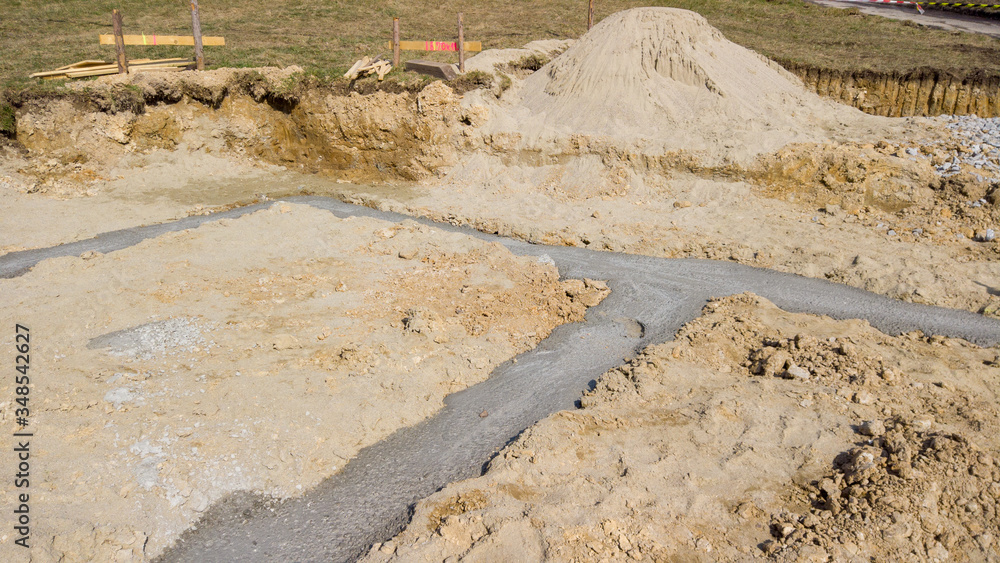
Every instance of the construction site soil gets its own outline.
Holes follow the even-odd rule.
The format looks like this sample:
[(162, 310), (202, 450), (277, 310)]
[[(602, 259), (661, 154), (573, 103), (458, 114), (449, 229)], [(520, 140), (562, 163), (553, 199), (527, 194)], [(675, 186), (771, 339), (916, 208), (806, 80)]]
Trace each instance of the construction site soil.
[[(0, 253), (53, 246), (116, 230), (298, 195), (316, 194), (528, 241), (654, 256), (725, 260), (838, 282), (895, 298), (996, 316), (1000, 310), (1000, 201), (996, 150), (957, 134), (944, 118), (880, 118), (816, 95), (788, 70), (730, 42), (691, 11), (649, 8), (615, 13), (577, 41), (538, 41), (519, 49), (484, 52), (466, 62), (481, 88), (433, 82), (419, 89), (353, 91), (308, 85), (296, 68), (232, 69), (193, 73), (136, 73), (73, 84), (65, 95), (23, 102), (17, 109), (15, 142), (0, 149)], [(2, 285), (4, 326), (31, 325), (37, 377), (32, 393), (39, 473), (31, 561), (147, 560), (161, 553), (212, 504), (233, 491), (250, 490), (282, 498), (296, 496), (339, 470), (359, 449), (437, 412), (445, 395), (486, 379), (493, 368), (535, 345), (558, 324), (578, 321), (608, 293), (599, 280), (560, 280), (556, 268), (474, 239), (412, 223), (336, 218), (312, 208), (278, 202), (261, 212), (164, 235), (117, 252), (47, 260)], [(603, 377), (575, 411), (561, 412), (536, 424), (494, 458), (484, 476), (452, 485), (418, 504), (411, 524), (398, 538), (371, 548), (369, 560), (747, 560), (999, 560), (998, 351), (928, 334), (883, 335), (865, 323), (783, 312), (762, 298), (746, 294), (715, 299), (674, 341), (651, 347)], [(0, 384), (0, 421), (14, 426), (13, 385)], [(0, 559), (24, 556), (8, 530), (0, 535)], [(0, 487), (5, 506), (18, 492), (9, 481)], [(983, 154), (982, 166), (962, 158)]]

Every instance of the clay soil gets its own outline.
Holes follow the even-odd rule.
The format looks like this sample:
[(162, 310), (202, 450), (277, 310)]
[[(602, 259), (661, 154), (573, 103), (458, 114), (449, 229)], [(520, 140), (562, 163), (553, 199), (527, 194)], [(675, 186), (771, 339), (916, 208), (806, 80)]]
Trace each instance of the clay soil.
[[(996, 179), (969, 165), (945, 178), (933, 168), (970, 148), (938, 120), (877, 118), (819, 98), (776, 64), (732, 44), (702, 19), (682, 12), (641, 10), (607, 19), (579, 42), (539, 41), (520, 49), (486, 52), (468, 61), (479, 89), (432, 83), (418, 90), (349, 92), (327, 87), (287, 86), (300, 69), (247, 69), (102, 78), (18, 107), (16, 140), (0, 148), (0, 253), (52, 246), (115, 230), (299, 194), (318, 194), (536, 242), (659, 256), (728, 260), (844, 283), (891, 297), (993, 315), (1000, 307), (998, 243), (985, 235), (1000, 224)], [(447, 394), (484, 380), (496, 365), (533, 346), (558, 324), (577, 321), (607, 292), (599, 281), (560, 280), (555, 268), (463, 236), (408, 222), (344, 219), (307, 207), (276, 202), (262, 212), (156, 238), (119, 252), (47, 260), (19, 278), (1, 280), (4, 323), (31, 325), (38, 482), (33, 561), (148, 560), (162, 551), (213, 502), (238, 489), (292, 497), (340, 469), (359, 449), (436, 412)], [(578, 410), (559, 413), (529, 429), (492, 461), (483, 477), (452, 485), (418, 504), (412, 523), (398, 538), (372, 548), (369, 560), (732, 560), (998, 560), (998, 352), (936, 335), (884, 335), (865, 324), (784, 312), (754, 295), (716, 299), (672, 341), (652, 347), (603, 377)], [(0, 418), (14, 428), (13, 385), (0, 384)], [(9, 530), (0, 536), (3, 559), (21, 555)], [(620, 70), (611, 76), (588, 74), (587, 59)], [(610, 49), (622, 34), (638, 38), (628, 49)], [(0, 491), (7, 506), (16, 492), (9, 482)]]

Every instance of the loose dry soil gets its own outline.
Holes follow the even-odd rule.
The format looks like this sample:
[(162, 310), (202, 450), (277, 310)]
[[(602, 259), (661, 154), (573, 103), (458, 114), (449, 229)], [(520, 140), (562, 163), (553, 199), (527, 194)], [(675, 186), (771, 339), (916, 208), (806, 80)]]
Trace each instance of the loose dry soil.
[[(532, 347), (558, 324), (582, 320), (585, 304), (600, 300), (599, 284), (560, 282), (555, 267), (512, 255), (504, 247), (410, 223), (395, 224), (369, 219), (340, 219), (310, 207), (276, 203), (263, 212), (162, 236), (108, 255), (89, 254), (46, 261), (21, 277), (4, 282), (4, 324), (27, 323), (34, 338), (31, 418), (39, 436), (32, 440), (35, 519), (32, 561), (96, 561), (155, 555), (195, 521), (210, 503), (235, 490), (254, 490), (281, 498), (299, 494), (343, 466), (358, 450), (439, 410), (446, 395), (486, 379), (496, 365)], [(2, 404), (3, 422), (13, 427), (15, 405), (11, 396)], [(16, 492), (10, 483), (3, 489), (9, 502)], [(3, 549), (13, 558), (17, 549), (8, 541)]]
[[(0, 148), (0, 253), (49, 246), (107, 232), (294, 194), (320, 194), (532, 241), (659, 256), (729, 260), (845, 283), (896, 298), (993, 314), (1000, 308), (999, 244), (983, 235), (1000, 224), (997, 180), (968, 165), (945, 179), (934, 169), (969, 147), (935, 119), (879, 119), (816, 97), (776, 64), (729, 42), (697, 15), (673, 9), (638, 9), (610, 16), (577, 42), (537, 42), (516, 50), (484, 52), (468, 61), (484, 87), (461, 94), (437, 81), (416, 92), (380, 89), (364, 94), (297, 82), (297, 69), (246, 69), (193, 73), (141, 73), (74, 84), (71, 96), (26, 102), (18, 111), (17, 144)], [(119, 252), (45, 261), (20, 278), (1, 280), (4, 323), (31, 324), (37, 377), (32, 397), (38, 474), (34, 560), (143, 560), (157, 555), (215, 499), (240, 488), (289, 497), (331, 475), (364, 446), (434, 413), (445, 395), (487, 378), (493, 366), (534, 345), (557, 324), (576, 320), (603, 293), (600, 283), (559, 281), (553, 268), (471, 239), (412, 224), (336, 218), (322, 211), (279, 203), (252, 215), (160, 237)], [(412, 524), (399, 538), (374, 548), (368, 558), (498, 560), (525, 554), (555, 560), (742, 560), (758, 556), (792, 560), (998, 560), (997, 351), (937, 337), (883, 335), (864, 324), (787, 314), (748, 294), (714, 302), (672, 342), (646, 350), (630, 364), (607, 374), (579, 411), (558, 413), (529, 430), (494, 460), (484, 477), (453, 485), (419, 504)], [(13, 428), (13, 387), (4, 380), (0, 418)], [(15, 553), (10, 531), (0, 534), (0, 558)], [(9, 482), (0, 491), (8, 507), (15, 492)]]
[(598, 561), (741, 561), (768, 556), (779, 561), (997, 561), (1000, 456), (996, 353), (961, 341), (913, 334), (890, 338), (863, 323), (787, 313), (751, 293), (715, 300), (671, 342), (647, 349), (627, 365), (607, 373), (577, 411), (563, 411), (534, 426), (492, 461), (484, 476), (451, 485), (421, 502), (407, 531), (391, 541), (374, 546), (366, 561), (519, 560)]

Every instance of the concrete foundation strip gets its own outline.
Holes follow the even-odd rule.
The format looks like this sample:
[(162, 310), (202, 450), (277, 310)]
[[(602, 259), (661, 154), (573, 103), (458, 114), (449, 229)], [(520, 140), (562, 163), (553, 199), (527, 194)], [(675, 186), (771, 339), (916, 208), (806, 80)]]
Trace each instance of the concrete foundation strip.
[[(709, 297), (752, 291), (789, 311), (828, 315), (836, 319), (861, 318), (886, 333), (897, 334), (919, 329), (929, 333), (964, 338), (979, 345), (994, 346), (1000, 343), (1000, 321), (968, 312), (908, 303), (830, 282), (731, 263), (696, 259), (667, 259), (533, 244), (478, 232), (470, 229), (415, 219), (433, 227), (502, 243), (516, 254), (554, 261), (563, 277), (606, 279), (613, 292), (601, 304), (588, 310), (585, 322), (559, 326), (538, 347), (497, 368), (488, 380), (446, 398), (446, 407), (431, 418), (364, 449), (340, 471), (301, 497), (276, 503), (250, 493), (236, 494), (213, 505), (196, 529), (188, 530), (159, 561), (344, 561), (356, 559), (372, 544), (390, 539), (408, 523), (412, 504), (452, 482), (480, 475), (489, 459), (527, 427), (556, 411), (573, 407), (582, 392), (608, 370), (621, 364), (645, 346), (669, 340), (683, 324), (698, 316)], [(224, 217), (236, 217), (261, 209), (270, 204), (260, 204), (207, 216), (193, 216), (169, 223), (106, 233), (92, 239), (49, 248), (0, 255), (0, 278), (19, 276), (44, 259), (82, 254), (87, 251), (112, 252), (167, 232), (192, 228)], [(339, 217), (362, 216), (395, 221), (414, 218), (352, 205), (331, 198), (307, 196), (283, 199), (324, 209)]]

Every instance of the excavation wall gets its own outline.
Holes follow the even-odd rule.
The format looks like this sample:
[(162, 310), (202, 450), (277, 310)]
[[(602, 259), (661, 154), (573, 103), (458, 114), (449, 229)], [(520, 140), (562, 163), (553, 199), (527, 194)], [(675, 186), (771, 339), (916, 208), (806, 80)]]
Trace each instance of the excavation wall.
[(137, 74), (126, 77), (111, 77), (87, 84), (58, 97), (24, 101), (17, 110), (16, 140), (32, 154), (43, 155), (57, 166), (108, 168), (126, 154), (160, 148), (234, 152), (267, 162), (307, 170), (337, 170), (348, 180), (421, 179), (454, 160), (456, 135), (475, 121), (474, 116), (466, 115), (451, 87), (436, 82), (418, 91), (375, 90), (364, 94), (302, 84), (295, 69), (223, 70), (207, 73)]
[(1000, 117), (1000, 76), (995, 75), (973, 74), (963, 77), (932, 69), (922, 69), (907, 73), (883, 73), (871, 71), (844, 71), (819, 68), (782, 61), (783, 66), (801, 79), (807, 88), (822, 96), (831, 98), (874, 115), (896, 117), (953, 114), (963, 115), (974, 114), (980, 117)]

